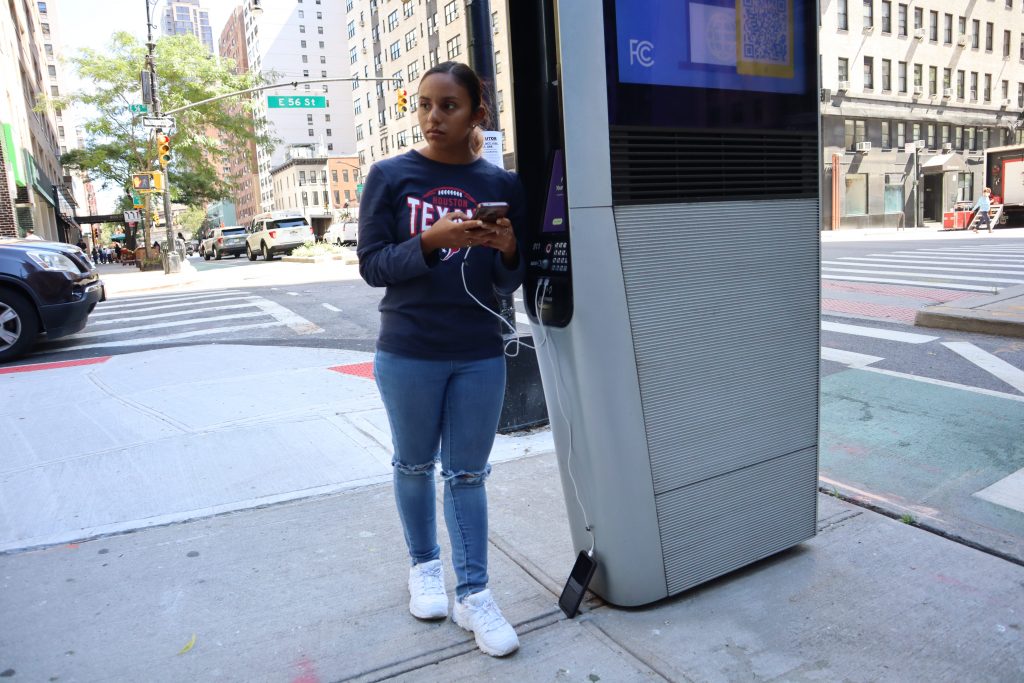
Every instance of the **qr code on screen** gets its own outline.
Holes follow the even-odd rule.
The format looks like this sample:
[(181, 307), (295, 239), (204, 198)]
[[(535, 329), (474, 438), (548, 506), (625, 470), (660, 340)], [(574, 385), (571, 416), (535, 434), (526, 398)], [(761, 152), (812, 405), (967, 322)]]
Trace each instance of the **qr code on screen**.
[(793, 58), (792, 42), (793, 32), (793, 0), (738, 0), (737, 5), (739, 12), (738, 22), (741, 45), (741, 54), (738, 65), (740, 73), (748, 73), (753, 75), (792, 76)]

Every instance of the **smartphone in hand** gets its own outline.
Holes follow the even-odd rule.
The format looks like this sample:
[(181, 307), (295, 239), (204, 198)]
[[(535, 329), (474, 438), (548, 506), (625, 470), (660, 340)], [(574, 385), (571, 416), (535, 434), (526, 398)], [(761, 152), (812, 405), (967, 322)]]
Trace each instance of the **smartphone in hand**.
[(505, 202), (484, 202), (478, 204), (474, 213), (473, 218), (486, 223), (495, 223), (499, 218), (503, 218), (507, 216), (509, 209), (509, 205)]

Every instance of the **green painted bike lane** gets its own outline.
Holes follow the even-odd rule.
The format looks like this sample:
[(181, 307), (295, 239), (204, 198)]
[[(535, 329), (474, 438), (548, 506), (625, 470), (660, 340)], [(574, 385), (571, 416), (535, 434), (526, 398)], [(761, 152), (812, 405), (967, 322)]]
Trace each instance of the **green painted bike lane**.
[[(912, 515), (916, 523), (1024, 563), (1024, 485), (1018, 483), (1024, 480), (1024, 464), (1024, 401), (897, 377), (867, 370), (847, 369), (821, 378), (821, 439), (820, 476), (823, 487), (899, 516)], [(1000, 505), (984, 498), (995, 490), (987, 488), (998, 483)]]

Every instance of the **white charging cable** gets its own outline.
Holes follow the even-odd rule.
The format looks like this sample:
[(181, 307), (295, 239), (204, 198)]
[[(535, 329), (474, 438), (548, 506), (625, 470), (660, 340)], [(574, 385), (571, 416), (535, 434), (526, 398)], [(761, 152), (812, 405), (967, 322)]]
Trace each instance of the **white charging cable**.
[(582, 502), (572, 469), (573, 444), (572, 431), (572, 423), (562, 401), (560, 387), (563, 383), (560, 364), (555, 363), (550, 347), (554, 344), (544, 326), (541, 311), (541, 304), (545, 291), (549, 284), (549, 278), (539, 278), (534, 298), (534, 308), (537, 320), (538, 330), (542, 333), (537, 347), (546, 347), (546, 351), (549, 361), (556, 372), (555, 383), (556, 396), (561, 415), (567, 429), (568, 439), (568, 454), (566, 460), (566, 468), (574, 490), (575, 497), (584, 518), (585, 528), (591, 537), (591, 546), (587, 556), (593, 557), (596, 546), (596, 537), (589, 521), (585, 507)]
[[(527, 343), (522, 341), (517, 329), (507, 320), (501, 315), (493, 310), (482, 302), (469, 290), (465, 273), (466, 260), (472, 247), (467, 247), (461, 265), (461, 276), (464, 289), (468, 296), (486, 311), (499, 319), (516, 337), (505, 342), (503, 351), (506, 356), (511, 357), (517, 357), (519, 352), (519, 347), (524, 346), (531, 349), (535, 349), (535, 347)], [(515, 353), (510, 353), (508, 347), (515, 344)]]

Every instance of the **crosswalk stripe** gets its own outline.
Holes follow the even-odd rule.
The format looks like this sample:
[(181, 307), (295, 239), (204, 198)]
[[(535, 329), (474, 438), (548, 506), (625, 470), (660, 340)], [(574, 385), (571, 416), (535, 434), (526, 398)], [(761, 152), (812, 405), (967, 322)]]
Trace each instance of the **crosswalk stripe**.
[[(992, 266), (1008, 266), (1012, 267), (1018, 264), (1024, 263), (1024, 259), (1018, 258), (1005, 258), (995, 259), (982, 256), (958, 255), (934, 254), (891, 253), (893, 254), (871, 254), (870, 257), (914, 262), (926, 258), (927, 262), (957, 264), (980, 264)], [(845, 258), (856, 258), (854, 257), (841, 257)]]
[[(196, 310), (192, 307), (193, 301), (185, 301), (185, 302), (170, 304), (159, 306), (152, 306), (138, 309), (139, 312), (172, 309), (184, 306), (190, 306), (189, 310)], [(113, 310), (109, 310), (105, 309), (101, 310), (98, 307), (90, 316), (90, 321), (93, 317), (100, 316), (121, 315), (130, 314), (137, 311), (123, 309)], [(204, 304), (225, 302), (232, 301), (242, 301), (258, 299), (261, 297), (255, 296), (236, 296), (232, 297), (226, 297), (200, 302)], [(200, 308), (197, 310), (206, 310)]]
[(888, 275), (922, 277), (942, 277), (952, 280), (959, 280), (985, 282), (993, 282), (1015, 284), (1019, 284), (1024, 283), (1024, 279), (981, 277), (949, 275), (945, 273), (927, 272), (919, 273), (915, 272), (895, 271), (881, 271), (846, 268), (838, 268), (831, 267), (821, 269), (832, 273), (852, 273)]
[(885, 278), (872, 278), (849, 275), (829, 275), (823, 272), (822, 279), (833, 280), (854, 281), (918, 286), (990, 293), (995, 293), (999, 291), (998, 287), (929, 281)]
[(821, 347), (820, 353), (822, 359), (840, 363), (852, 367), (863, 367), (885, 360), (879, 357), (827, 347)]
[(268, 315), (263, 310), (254, 312), (231, 314), (175, 321), (169, 321), (158, 323), (125, 327), (109, 330), (103, 330), (92, 332), (81, 332), (61, 339), (74, 340), (130, 332), (135, 332), (172, 327), (178, 327), (233, 319), (248, 318)]
[[(894, 264), (890, 262), (878, 263), (856, 263), (852, 264), (846, 261), (822, 261), (822, 265), (850, 265), (866, 267), (875, 267), (879, 268), (897, 266), (909, 270), (934, 270), (936, 265), (919, 266), (911, 265), (902, 262), (898, 264)], [(1024, 275), (1024, 267), (1012, 270), (998, 270), (987, 268), (968, 268), (942, 267), (943, 273), (950, 272), (970, 273), (973, 272), (993, 274)]]
[(987, 352), (968, 342), (942, 342), (942, 344), (959, 355), (1021, 392), (1024, 393), (1024, 372), (996, 356)]
[[(106, 325), (164, 318), (186, 315), (193, 315), (197, 312), (193, 310), (183, 310), (174, 312), (145, 315), (95, 321), (90, 317), (88, 327), (94, 327), (100, 325)], [(209, 307), (205, 307), (201, 309), (202, 313), (253, 307), (255, 303), (243, 303), (223, 306)], [(201, 322), (202, 318), (193, 318), (193, 322)]]
[(264, 314), (270, 315), (287, 326), (299, 335), (322, 333), (324, 330), (310, 321), (300, 316), (289, 309), (277, 303), (265, 298), (260, 298), (253, 304), (259, 307)]
[(246, 293), (238, 290), (220, 290), (209, 292), (198, 292), (186, 294), (171, 294), (154, 296), (138, 297), (130, 297), (109, 299), (99, 305), (105, 307), (133, 305), (139, 305), (147, 303), (160, 303), (181, 300), (195, 300), (232, 294), (244, 294)]
[(852, 261), (859, 262), (882, 263), (895, 265), (908, 264), (931, 264), (938, 269), (947, 266), (970, 266), (975, 265), (989, 267), (1010, 268), (1024, 270), (1024, 260), (1020, 261), (1020, 267), (1014, 262), (1002, 262), (982, 261), (970, 259), (954, 259), (953, 257), (925, 258), (906, 256), (877, 255), (866, 257), (838, 257), (839, 261), (848, 262)]
[(980, 251), (973, 251), (969, 252), (956, 250), (942, 249), (920, 249), (922, 250), (892, 252), (899, 254), (929, 255), (933, 254), (938, 255), (983, 257), (995, 259), (1019, 259), (1019, 256), (1002, 252)]
[[(37, 353), (45, 353), (55, 351), (78, 350), (94, 348), (101, 348), (135, 346), (142, 346), (152, 344), (158, 344), (195, 337), (254, 329), (267, 328), (280, 326), (285, 323), (277, 321), (273, 322), (259, 323), (189, 331), (174, 334), (124, 340), (71, 345), (67, 348), (51, 349), (41, 345)], [(54, 341), (55, 344), (71, 338), (62, 338)]]
[(840, 323), (822, 320), (821, 329), (825, 331), (897, 341), (906, 343), (919, 344), (930, 342), (938, 339), (938, 337), (913, 333)]

